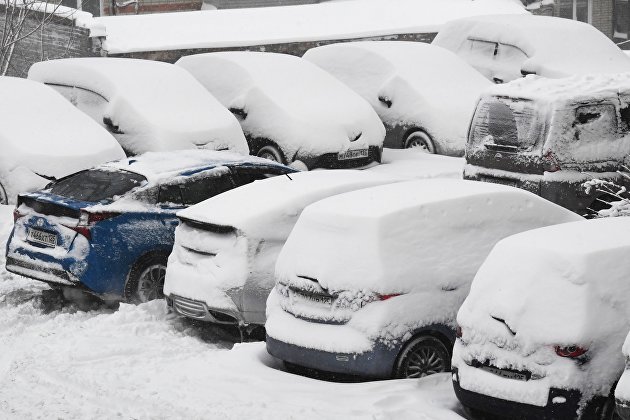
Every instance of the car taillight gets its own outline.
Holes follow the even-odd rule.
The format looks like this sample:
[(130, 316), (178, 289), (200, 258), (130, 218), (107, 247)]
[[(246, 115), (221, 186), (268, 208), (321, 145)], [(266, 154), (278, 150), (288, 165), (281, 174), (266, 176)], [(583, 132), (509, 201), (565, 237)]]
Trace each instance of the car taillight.
[(555, 346), (555, 351), (557, 355), (561, 357), (572, 358), (577, 358), (585, 354), (589, 350), (578, 346), (575, 345), (571, 346)]
[(461, 326), (457, 325), (456, 330), (456, 337), (458, 338), (462, 338), (463, 334)]
[(556, 172), (561, 170), (561, 168), (557, 158), (553, 152), (552, 151), (548, 151), (547, 153), (543, 155), (542, 159), (543, 165), (543, 170), (546, 172)]
[(67, 226), (71, 229), (84, 236), (88, 239), (91, 239), (91, 227), (95, 224), (101, 221), (109, 219), (120, 215), (120, 213), (110, 212), (103, 212), (95, 213), (84, 210), (81, 211), (78, 223), (76, 226)]
[(13, 211), (13, 215), (14, 221), (15, 222), (22, 217), (26, 215), (22, 213), (18, 210), (17, 206)]
[(378, 295), (378, 299), (382, 301), (390, 299), (397, 296), (399, 296), (402, 294), (388, 294), (384, 295)]

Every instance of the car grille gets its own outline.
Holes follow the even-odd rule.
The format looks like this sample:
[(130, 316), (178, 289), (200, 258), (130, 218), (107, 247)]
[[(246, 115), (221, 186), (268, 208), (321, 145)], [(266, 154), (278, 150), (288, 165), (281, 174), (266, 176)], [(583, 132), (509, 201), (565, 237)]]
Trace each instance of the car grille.
[(210, 310), (205, 303), (175, 295), (171, 295), (169, 299), (172, 299), (172, 308), (178, 313), (189, 318), (223, 324), (238, 324), (239, 320), (235, 316), (214, 310)]

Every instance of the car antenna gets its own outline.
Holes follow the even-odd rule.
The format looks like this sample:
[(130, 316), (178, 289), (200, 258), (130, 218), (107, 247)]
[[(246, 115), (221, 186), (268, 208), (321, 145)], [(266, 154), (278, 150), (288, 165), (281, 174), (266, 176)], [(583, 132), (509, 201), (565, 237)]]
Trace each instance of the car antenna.
[(285, 172), (285, 176), (291, 180), (292, 182), (292, 179), (287, 172), (286, 174)]

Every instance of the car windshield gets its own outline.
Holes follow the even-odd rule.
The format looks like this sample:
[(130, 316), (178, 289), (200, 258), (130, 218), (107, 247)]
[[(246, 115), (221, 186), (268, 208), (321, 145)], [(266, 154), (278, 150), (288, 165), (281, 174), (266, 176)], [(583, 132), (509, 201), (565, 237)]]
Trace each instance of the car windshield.
[(475, 114), (471, 134), (471, 140), (476, 146), (495, 145), (504, 146), (522, 150), (531, 150), (542, 136), (544, 127), (543, 118), (530, 101), (498, 98), (491, 98), (480, 103)]
[(50, 193), (76, 200), (92, 202), (107, 201), (111, 200), (116, 196), (122, 195), (146, 182), (146, 178), (141, 175), (126, 171), (116, 171), (97, 169), (93, 169), (80, 172), (60, 180), (51, 186)]

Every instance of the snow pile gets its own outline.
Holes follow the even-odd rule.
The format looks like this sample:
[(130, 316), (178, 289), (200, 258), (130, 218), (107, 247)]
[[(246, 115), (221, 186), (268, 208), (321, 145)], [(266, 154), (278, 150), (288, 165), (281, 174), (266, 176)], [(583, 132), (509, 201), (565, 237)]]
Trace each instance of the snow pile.
[[(552, 79), (536, 76), (531, 76), (508, 83), (491, 87), (481, 101), (496, 101), (497, 97), (511, 107), (515, 115), (529, 113), (528, 119), (516, 122), (524, 126), (530, 124), (534, 129), (543, 127), (547, 120), (551, 122), (542, 154), (552, 151), (560, 162), (596, 162), (621, 161), (630, 154), (630, 136), (626, 135), (626, 129), (619, 130), (619, 126), (628, 125), (630, 121), (626, 116), (627, 112), (618, 112), (630, 108), (630, 73), (609, 75), (603, 74), (571, 77), (560, 79)], [(522, 134), (519, 126), (519, 138), (536, 138), (535, 134)], [(623, 118), (620, 125), (617, 120), (618, 113)], [(540, 153), (540, 149), (536, 148), (531, 152)], [(480, 122), (475, 121), (475, 127)]]
[[(424, 43), (385, 41), (379, 42), (369, 41), (333, 44), (315, 48), (306, 52), (304, 58), (314, 63), (342, 81), (369, 102), (387, 126), (393, 127), (400, 126), (421, 128), (429, 134), (441, 154), (463, 155), (469, 124), (480, 95), (491, 83), (465, 62), (450, 51)], [(390, 100), (389, 106), (381, 100)]]
[(107, 27), (107, 36), (103, 46), (110, 55), (140, 51), (158, 51), (175, 49), (220, 48), (250, 46), (293, 42), (344, 39), (422, 32), (437, 32), (443, 24), (453, 19), (494, 13), (509, 14), (526, 13), (523, 6), (514, 1), (496, 0), (356, 0), (308, 5), (171, 13), (129, 16), (116, 16), (96, 18), (97, 22)]
[[(581, 74), (604, 73), (616, 73), (630, 71), (630, 59), (612, 42), (602, 33), (589, 24), (569, 19), (524, 14), (512, 15), (479, 16), (453, 21), (444, 26), (434, 40), (433, 44), (453, 51), (476, 67), (484, 62), (484, 50), (472, 51), (468, 40), (495, 42), (520, 49), (527, 57), (516, 54), (497, 58), (498, 64), (513, 66), (527, 73), (534, 73), (542, 76), (555, 78)], [(488, 52), (487, 61), (492, 57), (492, 52)]]
[(370, 105), (346, 86), (324, 71), (307, 61), (294, 56), (283, 54), (251, 52), (227, 52), (194, 55), (182, 57), (176, 64), (186, 69), (196, 78), (227, 108), (242, 110), (246, 116), (241, 119), (241, 126), (248, 137), (272, 140), (280, 146), (289, 162), (295, 157), (311, 157), (333, 152), (341, 152), (350, 149), (365, 148), (374, 145), (381, 146), (385, 132), (383, 125)]
[[(219, 150), (228, 149), (247, 154), (249, 149), (236, 119), (189, 74), (176, 66), (170, 64), (146, 60), (99, 58), (76, 58), (45, 61), (34, 64), (29, 71), (29, 78), (48, 84), (75, 87), (100, 96), (104, 102), (101, 110), (92, 116), (100, 123), (108, 117), (121, 134), (116, 134), (118, 140), (127, 151), (137, 154), (149, 151), (173, 150), (191, 148), (201, 148)], [(82, 103), (73, 90), (69, 97), (80, 109), (98, 105), (93, 103)]]
[[(363, 188), (395, 182), (396, 178), (363, 171), (349, 170), (335, 170), (298, 173), (259, 181), (226, 192), (189, 208), (178, 213), (181, 218), (230, 228), (225, 232), (211, 232), (199, 230), (184, 223), (177, 228), (174, 249), (169, 259), (164, 294), (173, 294), (205, 302), (211, 307), (236, 312), (259, 312), (246, 315), (255, 318), (255, 322), (264, 324), (264, 302), (274, 283), (274, 269), (277, 256), (303, 210), (307, 205), (330, 196)], [(243, 308), (241, 296), (244, 287), (257, 291), (259, 303), (253, 308)]]
[[(608, 396), (611, 387), (621, 374), (624, 364), (621, 347), (630, 326), (630, 285), (627, 280), (630, 264), (627, 256), (630, 251), (630, 218), (610, 218), (559, 225), (522, 233), (506, 239), (497, 244), (476, 275), (469, 295), (456, 318), (463, 330), (463, 338), (456, 344), (453, 362), (460, 370), (459, 381), (463, 388), (495, 397), (540, 406), (547, 405), (549, 387), (580, 390), (585, 401), (595, 395)], [(532, 372), (533, 380), (525, 381), (508, 380), (469, 366), (474, 358), (482, 363), (488, 361), (498, 368)], [(588, 350), (583, 363), (555, 355), (554, 346), (578, 346)]]
[(0, 141), (2, 148), (0, 155), (0, 183), (6, 191), (8, 197), (12, 202), (18, 193), (41, 188), (50, 181), (40, 176), (59, 178), (96, 165), (125, 156), (121, 148), (111, 135), (87, 116), (77, 110), (59, 94), (49, 87), (24, 79), (8, 77), (0, 77), (0, 97), (12, 99), (0, 101)]
[(431, 178), (462, 178), (463, 167), (465, 163), (464, 158), (459, 158), (430, 154), (420, 150), (408, 149), (391, 149), (385, 148), (383, 151), (382, 163), (369, 168), (368, 171), (403, 179), (409, 180)]
[[(329, 351), (354, 352), (368, 351), (377, 339), (393, 345), (408, 333), (424, 325), (439, 323), (453, 327), (457, 310), (464, 299), (476, 271), (494, 244), (506, 236), (532, 228), (582, 219), (571, 212), (523, 190), (494, 184), (458, 180), (434, 179), (393, 184), (343, 194), (320, 201), (307, 207), (294, 228), (278, 258), (275, 274), (279, 293), (272, 293), (268, 301), (268, 320), (266, 326), (268, 335), (281, 341)], [(308, 289), (306, 284), (323, 289), (310, 291), (338, 296), (332, 308), (322, 312), (312, 305), (297, 305), (287, 297), (287, 288)], [(342, 326), (308, 323), (308, 333), (299, 317), (346, 323)], [(378, 301), (378, 295), (402, 294), (386, 301)], [(364, 340), (348, 339), (359, 336)]]

